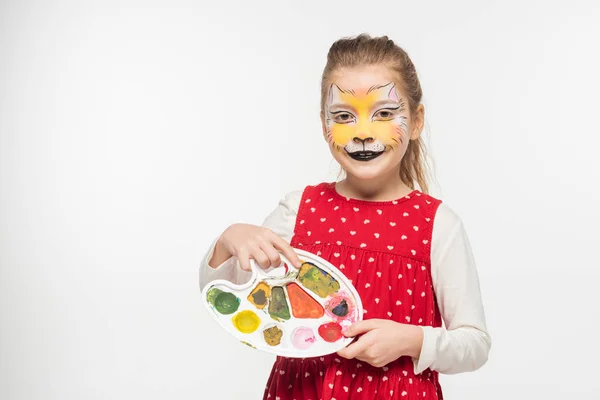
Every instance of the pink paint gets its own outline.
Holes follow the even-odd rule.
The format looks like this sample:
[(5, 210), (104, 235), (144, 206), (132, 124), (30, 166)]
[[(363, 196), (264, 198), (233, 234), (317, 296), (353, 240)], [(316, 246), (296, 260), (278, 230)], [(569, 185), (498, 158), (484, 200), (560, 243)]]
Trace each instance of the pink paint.
[(311, 328), (303, 327), (299, 327), (294, 331), (293, 336), (292, 342), (295, 347), (299, 349), (306, 349), (310, 347), (316, 340), (315, 336)]

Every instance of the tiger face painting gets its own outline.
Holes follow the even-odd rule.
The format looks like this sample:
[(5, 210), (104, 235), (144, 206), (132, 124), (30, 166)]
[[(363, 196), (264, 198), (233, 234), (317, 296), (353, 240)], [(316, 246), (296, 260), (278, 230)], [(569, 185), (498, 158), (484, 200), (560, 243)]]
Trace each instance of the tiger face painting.
[(330, 85), (325, 111), (325, 126), (327, 139), (331, 146), (340, 151), (344, 151), (354, 160), (367, 162), (380, 156), (387, 150), (393, 150), (403, 143), (408, 137), (408, 132), (405, 102), (401, 99), (393, 82), (375, 85), (361, 91), (340, 87), (335, 82)]

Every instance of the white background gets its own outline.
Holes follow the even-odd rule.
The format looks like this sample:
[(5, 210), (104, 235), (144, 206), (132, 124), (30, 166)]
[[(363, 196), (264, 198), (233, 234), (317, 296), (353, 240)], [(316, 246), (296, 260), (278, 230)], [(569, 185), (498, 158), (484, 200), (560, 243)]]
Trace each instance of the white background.
[(488, 364), (475, 373), (441, 377), (447, 399), (600, 398), (598, 319), (600, 164), (598, 150), (600, 4), (596, 1), (489, 1), (291, 2), (111, 1), (18, 1), (0, 3), (0, 396), (1, 400), (158, 399), (260, 399), (273, 360), (224, 335), (200, 304), (197, 265), (213, 238), (234, 221), (260, 223), (286, 192), (336, 177), (338, 171), (319, 132), (319, 81), (328, 48), (338, 38), (359, 33), (386, 34), (407, 50), (420, 72), (426, 110), (426, 128), (438, 183), (433, 192), (457, 211), (465, 221), (478, 262), (484, 302), (493, 344)]

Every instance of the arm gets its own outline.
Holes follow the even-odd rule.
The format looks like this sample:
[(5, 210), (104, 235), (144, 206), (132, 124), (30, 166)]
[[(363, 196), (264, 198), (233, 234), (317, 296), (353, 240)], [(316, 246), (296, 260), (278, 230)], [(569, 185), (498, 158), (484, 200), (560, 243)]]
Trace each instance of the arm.
[(423, 341), (419, 358), (414, 360), (414, 369), (417, 374), (428, 368), (447, 374), (453, 374), (477, 370), (486, 363), (491, 345), (491, 339), (487, 330), (477, 270), (468, 237), (461, 220), (453, 211), (442, 203), (439, 208), (434, 222), (431, 259), (432, 279), (439, 309), (446, 327), (436, 328), (423, 326)]
[[(239, 284), (248, 281), (252, 272), (242, 270), (236, 257), (226, 252), (218, 244), (219, 238), (215, 239), (206, 252), (201, 262), (200, 269), (200, 288), (202, 289), (209, 282), (216, 279), (224, 279), (230, 281), (235, 284)], [(280, 200), (278, 205), (267, 217), (263, 222), (262, 226), (270, 229), (282, 238), (289, 243), (293, 234), (297, 214), (302, 194), (301, 190), (286, 194), (284, 198)]]

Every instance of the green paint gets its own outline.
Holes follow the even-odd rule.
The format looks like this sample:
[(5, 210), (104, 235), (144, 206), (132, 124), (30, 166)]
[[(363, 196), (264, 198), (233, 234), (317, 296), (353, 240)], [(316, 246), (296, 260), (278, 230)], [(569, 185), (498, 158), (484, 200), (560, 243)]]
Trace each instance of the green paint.
[(271, 293), (271, 297), (268, 309), (269, 315), (273, 318), (277, 320), (286, 320), (290, 319), (290, 313), (289, 308), (283, 287), (277, 286), (272, 288)]
[(245, 345), (254, 349), (256, 349), (256, 347), (249, 343), (245, 341), (241, 341), (242, 344), (246, 344)]
[(340, 284), (328, 273), (322, 270), (312, 263), (306, 262), (302, 264), (302, 265), (298, 274), (298, 280), (302, 285), (322, 298), (324, 298), (336, 292), (340, 289)]
[(235, 312), (238, 308), (240, 304), (240, 301), (234, 294), (226, 292), (222, 292), (217, 295), (214, 301), (214, 305), (218, 312), (225, 315), (231, 314)]
[(215, 287), (212, 287), (207, 293), (207, 301), (214, 306), (216, 297), (220, 294), (224, 292), (223, 291)]

